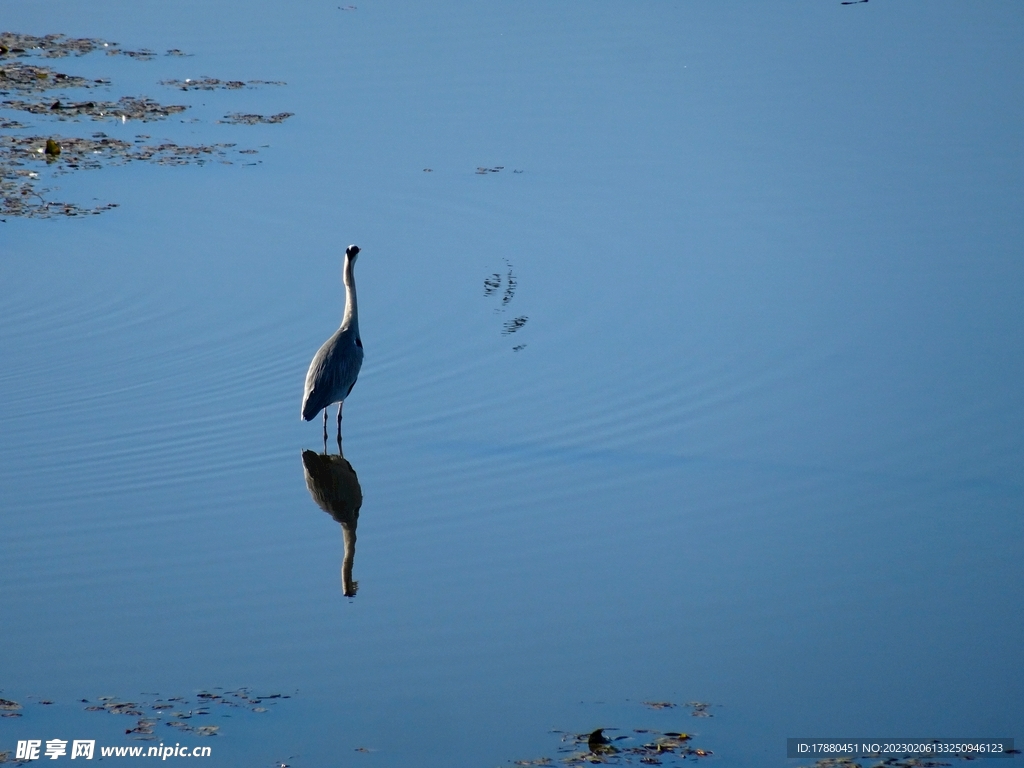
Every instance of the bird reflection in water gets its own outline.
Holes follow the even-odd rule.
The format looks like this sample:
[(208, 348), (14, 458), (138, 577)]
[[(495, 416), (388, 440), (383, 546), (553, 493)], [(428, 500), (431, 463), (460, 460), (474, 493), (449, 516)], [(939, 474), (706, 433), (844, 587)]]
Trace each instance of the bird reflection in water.
[(344, 552), (341, 576), (343, 594), (347, 597), (354, 597), (358, 589), (358, 584), (352, 577), (355, 552), (357, 522), (362, 502), (362, 493), (357, 475), (349, 462), (341, 455), (319, 454), (312, 450), (304, 450), (302, 456), (306, 486), (314, 502), (342, 526)]

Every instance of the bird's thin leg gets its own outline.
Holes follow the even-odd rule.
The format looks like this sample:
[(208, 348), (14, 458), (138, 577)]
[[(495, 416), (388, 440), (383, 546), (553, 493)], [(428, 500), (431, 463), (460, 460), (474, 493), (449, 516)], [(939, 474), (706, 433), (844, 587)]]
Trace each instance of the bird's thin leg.
[(325, 406), (324, 412), (323, 427), (324, 453), (328, 452), (326, 448), (328, 436), (327, 424), (328, 416), (328, 410)]
[(339, 456), (343, 456), (342, 445), (341, 425), (342, 417), (342, 409), (343, 403), (339, 402), (337, 421), (337, 443)]

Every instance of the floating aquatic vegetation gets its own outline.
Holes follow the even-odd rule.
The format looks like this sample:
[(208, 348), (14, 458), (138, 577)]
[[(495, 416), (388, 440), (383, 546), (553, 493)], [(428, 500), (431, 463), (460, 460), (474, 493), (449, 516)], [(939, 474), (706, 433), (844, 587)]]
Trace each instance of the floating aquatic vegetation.
[[(628, 765), (636, 764), (678, 766), (687, 761), (695, 761), (713, 754), (711, 750), (692, 746), (693, 735), (679, 732), (659, 732), (646, 729), (636, 729), (628, 734), (608, 736), (605, 731), (613, 732), (619, 729), (605, 727), (583, 734), (556, 732), (561, 734), (561, 744), (557, 749), (559, 762), (566, 765), (601, 764)], [(512, 765), (527, 766), (553, 765), (556, 761), (551, 757), (545, 756), (540, 758), (513, 761)]]
[(656, 710), (674, 708), (676, 705), (670, 702), (661, 702), (645, 701), (641, 703), (644, 704), (643, 705)]
[[(152, 737), (154, 733), (153, 726), (159, 721), (154, 719), (140, 718), (135, 726), (125, 731), (126, 734), (135, 734), (140, 737)], [(143, 740), (154, 740), (150, 738), (143, 738)]]
[(70, 38), (61, 34), (52, 34), (40, 37), (31, 35), (8, 32), (1, 32), (0, 37), (0, 55), (9, 56), (41, 55), (50, 58), (59, 58), (74, 55), (81, 56), (96, 50), (108, 49), (118, 45), (96, 38)]
[(22, 708), (20, 704), (12, 700), (0, 698), (0, 710), (7, 711), (11, 711), (18, 710)]
[(691, 716), (696, 717), (714, 717), (711, 713), (707, 711), (711, 704), (704, 702), (698, 702), (694, 701), (683, 705), (692, 708)]
[(28, 112), (32, 114), (52, 116), (63, 120), (81, 117), (89, 117), (95, 120), (109, 119), (132, 120), (147, 122), (164, 119), (171, 115), (185, 111), (188, 107), (184, 105), (162, 105), (151, 99), (144, 97), (122, 97), (117, 102), (101, 101), (63, 102), (59, 99), (52, 102), (47, 101), (31, 102), (20, 100), (9, 100), (0, 102), (0, 107), (10, 109)]
[[(156, 740), (157, 727), (160, 723), (184, 733), (191, 733), (202, 736), (213, 736), (219, 733), (221, 726), (195, 723), (194, 719), (214, 715), (214, 707), (257, 712), (267, 712), (268, 708), (253, 706), (270, 699), (272, 704), (291, 697), (287, 694), (275, 693), (264, 695), (256, 695), (248, 688), (240, 688), (232, 691), (215, 690), (198, 692), (193, 701), (181, 696), (163, 697), (148, 701), (121, 701), (114, 697), (106, 696), (97, 698), (98, 704), (90, 704), (85, 698), (80, 701), (88, 705), (83, 709), (90, 712), (105, 712), (116, 715), (125, 715), (137, 718), (136, 723), (124, 731), (127, 737), (138, 740)], [(150, 710), (150, 714), (144, 714), (144, 710)]]
[[(872, 768), (938, 768), (951, 765), (951, 763), (929, 759), (909, 758), (889, 758), (873, 764)], [(817, 761), (809, 768), (863, 768), (862, 762), (856, 758), (848, 757), (837, 757), (833, 758), (825, 758)], [(958, 759), (974, 759), (968, 757)]]
[(203, 77), (195, 79), (188, 78), (184, 80), (166, 80), (160, 81), (161, 85), (178, 88), (185, 91), (196, 90), (205, 90), (209, 91), (221, 89), (233, 90), (262, 85), (287, 85), (282, 81), (253, 80), (245, 81), (233, 80), (228, 82), (215, 78)]
[[(203, 164), (214, 160), (231, 165), (225, 155), (235, 144), (223, 143), (189, 146), (167, 140), (152, 145), (144, 141), (149, 136), (138, 137), (134, 144), (94, 134), (92, 139), (50, 136), (17, 136), (0, 134), (0, 215), (42, 218), (94, 215), (118, 206), (114, 203), (86, 206), (47, 199), (51, 189), (41, 186), (42, 171), (55, 176), (73, 171), (141, 160), (161, 165)], [(40, 56), (47, 58), (82, 56), (97, 51), (144, 60), (158, 55), (150, 49), (126, 50), (116, 43), (96, 38), (74, 38), (61, 34), (38, 36), (3, 31), (0, 35), (0, 94), (13, 97), (0, 102), (0, 109), (21, 111), (41, 118), (75, 122), (82, 119), (150, 122), (165, 119), (189, 109), (184, 105), (166, 105), (144, 96), (124, 96), (115, 101), (70, 99), (64, 92), (44, 99), (40, 94), (52, 89), (92, 88), (111, 83), (105, 79), (89, 79), (18, 60), (25, 57)], [(285, 85), (277, 80), (226, 81), (205, 77), (195, 80), (170, 80), (163, 83), (184, 90), (207, 90), (245, 88), (261, 85)], [(270, 116), (234, 114), (219, 122), (239, 124), (279, 123), (291, 116), (290, 112)], [(0, 116), (0, 131), (18, 131), (28, 127), (21, 122)], [(167, 56), (189, 56), (178, 49), (168, 49)], [(36, 170), (29, 166), (46, 160), (46, 166)], [(256, 155), (256, 149), (239, 151)]]
[(22, 136), (0, 136), (0, 215), (46, 218), (56, 216), (76, 216), (97, 214), (118, 206), (114, 202), (86, 208), (66, 202), (55, 202), (47, 199), (50, 188), (41, 186), (40, 172), (30, 168), (34, 163), (54, 177), (67, 173), (141, 161), (163, 166), (200, 165), (215, 161), (231, 164), (227, 154), (235, 144), (194, 145), (179, 145), (172, 142), (148, 143), (141, 136), (133, 143), (98, 133), (91, 138)]
[(0, 93), (8, 93), (12, 91), (27, 92), (41, 92), (49, 89), (69, 87), (80, 88), (96, 87), (100, 85), (108, 85), (111, 81), (103, 79), (96, 79), (92, 80), (77, 76), (58, 72), (48, 67), (25, 64), (15, 61), (0, 66)]
[(505, 168), (503, 166), (498, 166), (489, 168), (485, 167), (477, 167), (475, 173), (481, 175), (492, 173), (498, 173)]
[(292, 116), (295, 113), (285, 112), (269, 116), (254, 114), (231, 113), (216, 122), (221, 123), (240, 125), (247, 125), (280, 123)]
[(129, 50), (120, 48), (117, 43), (95, 38), (70, 38), (61, 34), (38, 36), (3, 31), (0, 35), (0, 56), (16, 56), (39, 55), (49, 58), (60, 58), (72, 55), (81, 56), (101, 49), (109, 55), (122, 55), (142, 60), (152, 59), (157, 54), (149, 49)]

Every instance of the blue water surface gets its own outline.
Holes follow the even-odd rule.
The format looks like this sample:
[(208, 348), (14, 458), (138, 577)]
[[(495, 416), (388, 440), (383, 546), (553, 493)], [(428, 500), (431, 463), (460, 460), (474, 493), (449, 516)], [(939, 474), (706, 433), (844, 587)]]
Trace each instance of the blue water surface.
[[(1022, 737), (1024, 476), (1024, 143), (1023, 14), (1019, 3), (538, 3), (288, 3), (8, 1), (0, 26), (15, 32), (102, 37), (128, 47), (189, 52), (145, 61), (95, 54), (43, 63), (114, 82), (102, 98), (139, 94), (191, 109), (155, 124), (62, 122), (5, 110), (35, 134), (138, 136), (259, 150), (200, 167), (120, 166), (56, 177), (57, 198), (120, 207), (85, 219), (0, 222), (0, 625), (0, 696), (22, 703), (21, 718), (0, 719), (0, 753), (27, 738), (89, 738), (124, 745), (132, 719), (82, 709), (102, 695), (133, 701), (245, 686), (276, 699), (266, 712), (216, 710), (217, 737), (172, 736), (212, 747), (211, 766), (493, 766), (555, 754), (561, 732), (645, 728), (689, 732), (723, 766), (784, 765), (787, 736)], [(342, 595), (343, 527), (317, 507), (303, 472), (302, 450), (323, 451), (320, 424), (298, 420), (307, 362), (342, 317), (341, 256), (349, 242), (363, 247), (356, 269), (365, 364), (344, 412), (344, 451), (362, 489), (352, 597)], [(158, 81), (200, 77), (287, 82), (235, 91), (177, 92)], [(218, 124), (228, 112), (295, 115), (279, 125)], [(655, 711), (641, 702), (709, 703), (707, 719), (682, 706)]]

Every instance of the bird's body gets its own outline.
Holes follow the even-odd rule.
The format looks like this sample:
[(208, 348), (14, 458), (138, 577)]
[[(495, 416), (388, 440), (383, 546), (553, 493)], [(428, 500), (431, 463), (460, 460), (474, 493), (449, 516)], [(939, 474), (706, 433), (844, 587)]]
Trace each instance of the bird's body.
[(324, 413), (324, 433), (326, 442), (326, 408), (335, 403), (339, 403), (338, 422), (338, 441), (341, 439), (340, 429), (342, 405), (355, 384), (364, 356), (359, 330), (354, 273), (354, 264), (360, 249), (352, 244), (346, 251), (343, 272), (343, 277), (346, 293), (346, 304), (341, 326), (321, 347), (313, 358), (306, 376), (301, 414), (302, 420), (311, 421), (322, 409)]

